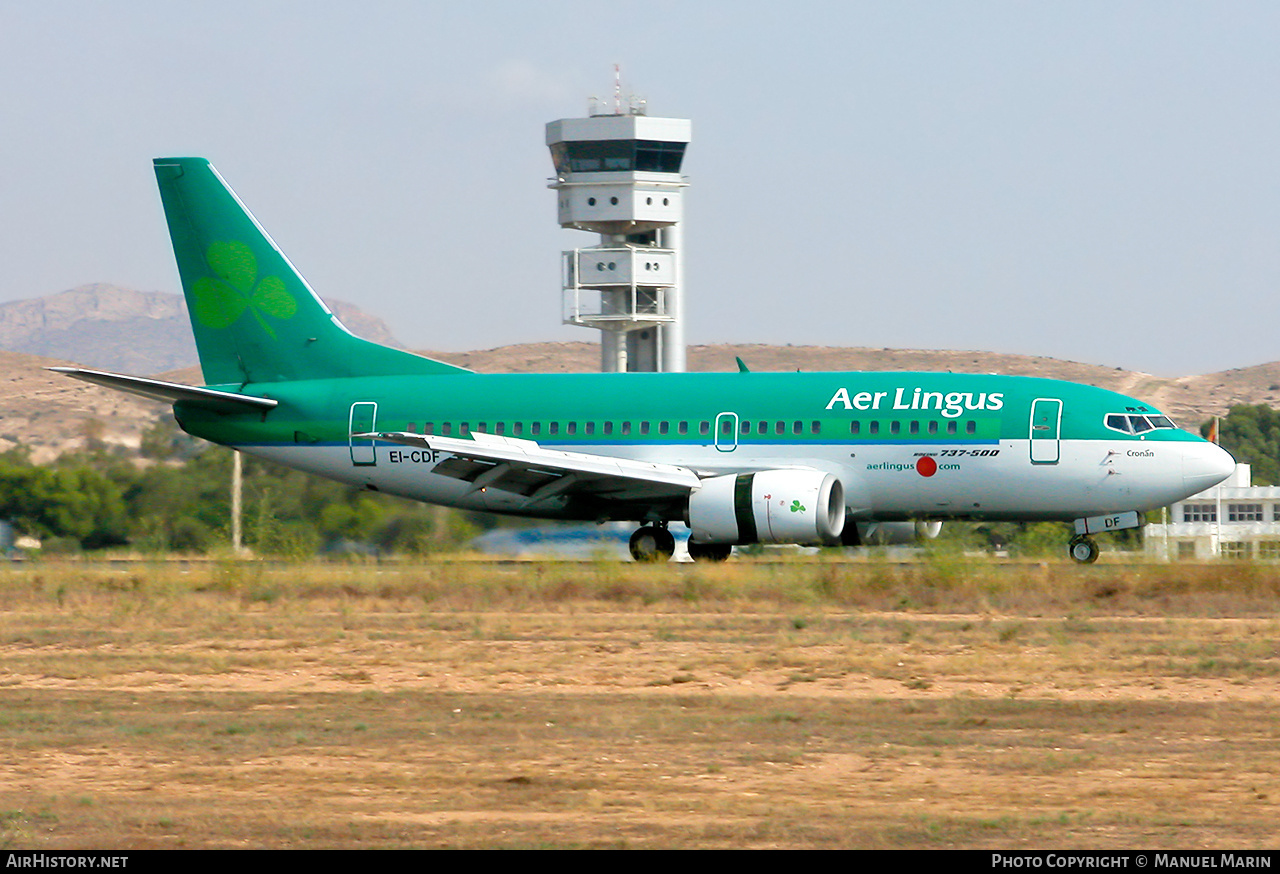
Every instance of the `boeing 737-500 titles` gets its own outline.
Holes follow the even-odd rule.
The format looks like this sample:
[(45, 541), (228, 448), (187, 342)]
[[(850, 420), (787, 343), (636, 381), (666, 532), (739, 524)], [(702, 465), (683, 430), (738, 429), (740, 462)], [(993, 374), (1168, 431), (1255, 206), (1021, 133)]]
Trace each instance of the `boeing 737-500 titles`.
[(851, 544), (928, 536), (945, 520), (1056, 520), (1075, 524), (1068, 552), (1078, 562), (1094, 561), (1099, 551), (1093, 534), (1141, 526), (1144, 511), (1168, 505), (1226, 479), (1234, 459), (1139, 400), (1094, 387), (1038, 378), (947, 373), (661, 373), (485, 375), (355, 337), (333, 316), (207, 160), (164, 157), (153, 162), (205, 379), (204, 388), (79, 368), (53, 368), (72, 377), (168, 402), (184, 430), (207, 440), (366, 489), (459, 508), (550, 519), (635, 522), (630, 551), (638, 558), (669, 558), (675, 548), (670, 524), (690, 526), (689, 554), (696, 560), (724, 560), (735, 544)]

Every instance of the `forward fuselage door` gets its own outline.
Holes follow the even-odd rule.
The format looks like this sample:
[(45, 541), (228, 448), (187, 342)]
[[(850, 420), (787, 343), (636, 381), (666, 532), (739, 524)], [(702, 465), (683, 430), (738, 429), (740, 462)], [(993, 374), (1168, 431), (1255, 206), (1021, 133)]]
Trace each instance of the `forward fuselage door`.
[(358, 438), (354, 435), (375, 431), (377, 406), (376, 402), (357, 402), (351, 405), (349, 423), (349, 443), (351, 460), (354, 466), (376, 466), (376, 450), (375, 441), (365, 438)]
[(1032, 464), (1058, 464), (1060, 457), (1060, 438), (1062, 407), (1062, 400), (1041, 398), (1033, 401), (1030, 420), (1030, 459)]
[(739, 431), (739, 415), (734, 412), (722, 412), (717, 415), (714, 425), (714, 444), (716, 449), (722, 452), (732, 452), (737, 448)]

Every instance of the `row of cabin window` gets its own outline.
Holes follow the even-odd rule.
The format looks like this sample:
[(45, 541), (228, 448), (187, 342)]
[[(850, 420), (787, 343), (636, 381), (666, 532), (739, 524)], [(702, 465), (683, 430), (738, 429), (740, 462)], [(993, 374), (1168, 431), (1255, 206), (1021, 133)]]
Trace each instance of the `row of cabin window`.
[[(787, 434), (802, 435), (805, 431), (805, 423), (801, 421), (785, 422), (740, 420), (739, 433), (743, 435)], [(888, 434), (901, 435), (905, 423), (907, 434), (920, 435), (924, 424), (926, 434), (935, 435), (944, 432), (938, 420), (904, 422), (894, 419), (888, 422)], [(584, 422), (580, 432), (577, 422), (566, 422), (563, 434), (594, 436), (597, 432), (595, 422)], [(476, 431), (506, 436), (506, 422), (494, 422), (494, 430), (489, 432), (486, 422), (478, 422)], [(734, 420), (727, 418), (720, 420), (721, 435), (733, 435)], [(525, 437), (525, 422), (511, 423), (510, 436)], [(673, 433), (672, 422), (662, 421), (657, 423), (656, 434), (667, 435)], [(866, 434), (877, 435), (881, 433), (881, 421), (872, 420), (866, 423)], [(685, 435), (690, 434), (689, 421), (675, 422), (674, 434)], [(542, 422), (528, 423), (527, 436), (542, 436)], [(956, 420), (949, 420), (945, 423), (945, 435), (957, 435), (960, 431)], [(606, 421), (600, 424), (600, 435), (613, 436), (615, 423)], [(855, 436), (863, 434), (863, 422), (855, 420), (850, 422), (849, 433)], [(546, 432), (548, 436), (559, 435), (561, 422), (546, 422)], [(625, 421), (619, 424), (618, 433), (623, 436), (631, 436), (633, 423)], [(706, 421), (697, 422), (697, 433), (702, 436), (710, 435), (711, 424)], [(652, 434), (650, 421), (636, 422), (639, 435)], [(440, 436), (450, 436), (453, 432), (453, 422), (440, 423)], [(821, 421), (814, 420), (809, 423), (809, 433), (817, 436), (821, 433)], [(976, 421), (970, 420), (965, 423), (965, 435), (976, 434)], [(470, 433), (469, 423), (463, 422), (458, 425), (457, 435), (466, 435)], [(435, 423), (428, 422), (423, 425), (423, 434), (435, 434)], [(416, 432), (416, 423), (410, 422), (407, 427), (408, 432)]]
[[(913, 420), (905, 423), (907, 427), (907, 433), (914, 435), (920, 434), (922, 423), (925, 427), (926, 433), (932, 435), (943, 433), (938, 420), (930, 420), (923, 423), (917, 420)], [(948, 420), (945, 424), (945, 435), (957, 435), (959, 431), (959, 423), (954, 420)], [(904, 422), (892, 419), (889, 423), (889, 434), (897, 435), (902, 433)], [(872, 419), (868, 424), (866, 434), (875, 435), (880, 433), (881, 422)], [(968, 435), (976, 434), (976, 421), (968, 419), (965, 423), (964, 433)], [(862, 423), (855, 420), (850, 423), (850, 434), (855, 435), (860, 435)]]
[[(615, 432), (615, 422), (602, 422), (598, 431), (596, 422), (584, 422), (580, 430), (578, 422), (566, 422), (561, 432), (561, 422), (546, 422), (546, 435), (595, 435), (612, 436)], [(478, 422), (475, 430), (484, 433), (490, 433), (500, 436), (543, 436), (543, 422), (526, 423), (520, 422), (511, 423), (509, 435), (506, 422), (494, 422), (493, 431), (489, 430), (487, 423)], [(422, 434), (446, 436), (454, 434), (466, 436), (471, 432), (469, 422), (458, 423), (456, 433), (451, 422), (440, 423), (438, 433), (435, 429), (437, 423), (425, 422)], [(632, 435), (632, 422), (619, 422), (617, 433), (624, 436)], [(673, 433), (670, 421), (658, 422), (656, 433), (663, 435)], [(652, 434), (650, 421), (637, 422), (637, 434), (646, 435)], [(688, 421), (677, 422), (674, 433), (685, 435), (690, 434)], [(706, 421), (699, 423), (699, 434), (705, 436), (710, 434), (710, 425)], [(416, 423), (410, 422), (407, 427), (408, 432), (416, 433)]]

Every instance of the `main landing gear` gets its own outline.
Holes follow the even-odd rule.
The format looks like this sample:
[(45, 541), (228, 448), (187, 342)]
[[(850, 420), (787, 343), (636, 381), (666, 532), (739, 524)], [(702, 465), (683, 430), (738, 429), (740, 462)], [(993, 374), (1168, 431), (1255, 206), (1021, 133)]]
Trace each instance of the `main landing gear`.
[(687, 545), (690, 558), (699, 562), (722, 562), (728, 559), (732, 551), (732, 544), (708, 543), (698, 543), (691, 539)]
[(645, 525), (634, 532), (629, 541), (629, 549), (634, 560), (638, 562), (654, 562), (670, 560), (675, 550), (675, 542), (674, 537), (665, 525)]
[[(633, 559), (638, 562), (654, 562), (667, 561), (673, 556), (675, 549), (675, 539), (664, 523), (645, 524), (633, 533), (630, 539), (629, 548)], [(688, 544), (688, 552), (691, 559), (700, 562), (720, 562), (728, 559), (732, 551), (732, 544), (700, 543), (690, 540)]]

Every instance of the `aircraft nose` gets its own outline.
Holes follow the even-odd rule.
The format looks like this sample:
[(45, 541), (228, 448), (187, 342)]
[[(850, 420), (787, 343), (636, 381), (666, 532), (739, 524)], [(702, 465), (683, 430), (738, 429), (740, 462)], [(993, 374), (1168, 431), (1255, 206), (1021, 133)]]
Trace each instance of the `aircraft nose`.
[(1183, 453), (1183, 472), (1184, 484), (1189, 494), (1197, 493), (1220, 483), (1235, 471), (1235, 459), (1226, 451), (1216, 444), (1206, 442), (1195, 444), (1189, 444)]

